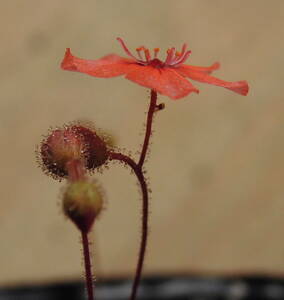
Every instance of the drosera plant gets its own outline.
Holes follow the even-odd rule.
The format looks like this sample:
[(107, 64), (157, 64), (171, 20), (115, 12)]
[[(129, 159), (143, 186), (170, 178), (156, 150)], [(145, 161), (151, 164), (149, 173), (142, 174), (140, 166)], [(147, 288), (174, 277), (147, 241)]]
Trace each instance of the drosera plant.
[(66, 178), (68, 183), (64, 193), (62, 205), (65, 215), (74, 223), (81, 233), (85, 265), (86, 283), (88, 295), (88, 300), (94, 300), (94, 289), (91, 270), (91, 259), (89, 249), (88, 235), (103, 206), (103, 198), (99, 187), (87, 177), (89, 172), (94, 172), (109, 161), (118, 161), (128, 166), (136, 176), (142, 192), (142, 232), (137, 265), (131, 292), (130, 299), (135, 300), (141, 278), (147, 245), (149, 204), (148, 185), (145, 175), (145, 170), (144, 166), (152, 130), (153, 119), (156, 113), (164, 109), (165, 105), (157, 102), (158, 93), (175, 100), (185, 97), (191, 93), (199, 93), (199, 91), (188, 79), (223, 87), (244, 96), (248, 93), (249, 87), (247, 81), (239, 81), (231, 82), (222, 80), (209, 75), (221, 66), (217, 62), (208, 67), (192, 66), (185, 63), (191, 53), (184, 44), (180, 52), (173, 48), (168, 49), (165, 61), (158, 59), (159, 48), (155, 48), (152, 53), (143, 46), (136, 48), (137, 56), (133, 55), (122, 39), (117, 38), (128, 57), (122, 57), (113, 53), (96, 60), (84, 59), (74, 56), (68, 47), (60, 67), (65, 70), (80, 72), (96, 77), (107, 78), (125, 75), (125, 78), (150, 89), (150, 101), (147, 116), (145, 134), (139, 157), (135, 158), (115, 150), (95, 131), (80, 125), (71, 125), (55, 130), (42, 142), (40, 152), (40, 159), (46, 173), (50, 173), (56, 178)]

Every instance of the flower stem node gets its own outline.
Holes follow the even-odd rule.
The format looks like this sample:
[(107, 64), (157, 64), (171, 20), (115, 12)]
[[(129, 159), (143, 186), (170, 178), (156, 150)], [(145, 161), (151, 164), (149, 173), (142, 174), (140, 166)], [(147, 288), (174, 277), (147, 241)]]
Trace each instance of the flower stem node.
[(161, 104), (157, 104), (155, 108), (155, 111), (159, 111), (165, 109), (165, 103), (159, 103)]
[(63, 128), (53, 130), (47, 138), (42, 142), (40, 150), (40, 156), (44, 170), (45, 170), (56, 178), (63, 178), (68, 176), (67, 163), (74, 160), (80, 160), (86, 169), (91, 171), (105, 163), (108, 157), (107, 143), (91, 129), (80, 125), (70, 125)]
[(78, 181), (69, 183), (63, 195), (63, 210), (65, 215), (76, 225), (78, 229), (82, 232), (88, 233), (90, 230), (96, 218), (100, 213), (103, 207), (103, 197), (99, 189), (95, 183), (86, 181)]

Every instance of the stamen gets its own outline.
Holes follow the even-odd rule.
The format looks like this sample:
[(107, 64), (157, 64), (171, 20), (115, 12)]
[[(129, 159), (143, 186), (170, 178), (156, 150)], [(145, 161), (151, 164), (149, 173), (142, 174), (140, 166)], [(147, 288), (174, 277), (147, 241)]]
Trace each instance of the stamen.
[(167, 65), (171, 64), (171, 63), (173, 60), (173, 58), (175, 54), (175, 48), (172, 48), (167, 50), (167, 54), (168, 54), (164, 64)]
[(187, 47), (187, 46), (186, 42), (185, 44), (183, 44), (181, 55), (182, 57), (186, 51)]
[(176, 64), (183, 59), (184, 56), (187, 48), (187, 44), (183, 44), (182, 50), (179, 56), (175, 58), (175, 59), (172, 64)]
[[(189, 55), (190, 55), (191, 51), (186, 51), (188, 45), (184, 44), (182, 48), (181, 52), (177, 51), (174, 47), (168, 49), (167, 52), (167, 56), (164, 63), (162, 64), (165, 66), (176, 66), (185, 62)], [(117, 39), (120, 43), (126, 54), (132, 58), (140, 64), (145, 65), (147, 65), (152, 62), (151, 54), (150, 53), (149, 49), (148, 49), (143, 46), (136, 48), (136, 53), (137, 51), (138, 58), (135, 57), (130, 51), (127, 47), (122, 39), (118, 37)], [(156, 59), (160, 50), (159, 48), (154, 48), (154, 58)], [(144, 51), (145, 59), (145, 61), (143, 57), (141, 51)]]
[(191, 53), (191, 51), (187, 51), (183, 56), (184, 57), (182, 57), (177, 61), (173, 64), (176, 66), (183, 63), (184, 62), (185, 62)]
[(124, 42), (121, 38), (118, 37), (117, 39), (120, 43), (127, 55), (131, 57), (137, 61), (137, 59), (129, 50), (126, 46)]
[(142, 50), (144, 50), (144, 46), (140, 46), (142, 47), (136, 48), (136, 49), (138, 56), (142, 61), (143, 59), (141, 53)]
[(154, 58), (157, 58), (157, 56), (160, 50), (159, 48), (154, 48)]
[(149, 49), (144, 49), (145, 57), (147, 62), (149, 62), (151, 59), (151, 57)]

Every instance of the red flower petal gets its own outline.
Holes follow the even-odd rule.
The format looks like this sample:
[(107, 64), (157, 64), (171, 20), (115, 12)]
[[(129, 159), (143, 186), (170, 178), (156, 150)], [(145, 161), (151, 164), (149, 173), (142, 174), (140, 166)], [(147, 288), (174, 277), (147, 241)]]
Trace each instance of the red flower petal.
[[(247, 95), (249, 89), (247, 81), (228, 82), (209, 75), (205, 73), (191, 70), (187, 68), (181, 68), (181, 70), (180, 74), (194, 80), (201, 82), (223, 87), (242, 95)], [(180, 67), (175, 68), (176, 69), (178, 73)]]
[(192, 71), (196, 71), (208, 74), (211, 74), (211, 72), (216, 70), (220, 68), (220, 64), (217, 62), (215, 62), (215, 63), (208, 67), (195, 66), (187, 65), (180, 65), (178, 68), (178, 72), (183, 75), (182, 73), (184, 72), (185, 75), (183, 76), (187, 76), (186, 73)]
[(122, 75), (126, 73), (129, 65), (136, 62), (134, 60), (123, 58), (117, 55), (113, 54), (108, 55), (100, 59), (96, 60), (91, 60), (83, 59), (73, 56), (69, 47), (66, 50), (65, 56), (61, 64), (61, 68), (65, 70), (74, 71), (85, 73), (92, 76), (108, 78)]
[(162, 94), (168, 96), (173, 99), (178, 99), (183, 97), (187, 95), (192, 92), (198, 93), (199, 91), (188, 81), (183, 77), (173, 70), (169, 68), (156, 68), (149, 66), (143, 66), (136, 64), (137, 65), (133, 65), (129, 66), (126, 78), (134, 82), (146, 87), (153, 89)]

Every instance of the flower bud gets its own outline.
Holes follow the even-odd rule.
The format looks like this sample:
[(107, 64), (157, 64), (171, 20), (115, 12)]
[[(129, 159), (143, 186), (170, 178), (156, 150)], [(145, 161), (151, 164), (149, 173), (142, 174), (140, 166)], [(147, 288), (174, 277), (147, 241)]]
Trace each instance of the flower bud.
[(89, 232), (96, 218), (102, 210), (103, 204), (103, 198), (101, 193), (96, 184), (92, 182), (82, 181), (77, 181), (75, 182), (69, 183), (63, 195), (63, 210), (65, 215), (77, 226), (80, 231), (87, 233)]
[(58, 178), (66, 177), (68, 175), (67, 168), (67, 163), (72, 160), (81, 160), (86, 170), (93, 170), (106, 162), (108, 156), (107, 143), (92, 130), (84, 126), (78, 125), (70, 125), (72, 126), (67, 126), (61, 129), (54, 129), (49, 136), (42, 142), (40, 150), (40, 156), (44, 170)]

